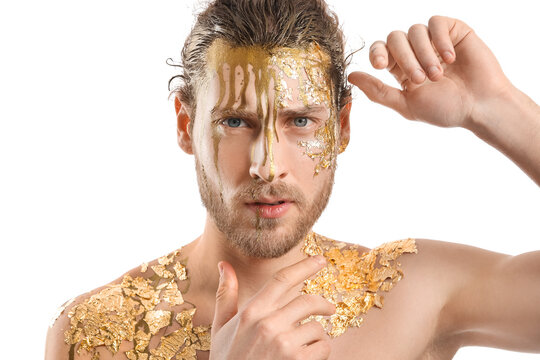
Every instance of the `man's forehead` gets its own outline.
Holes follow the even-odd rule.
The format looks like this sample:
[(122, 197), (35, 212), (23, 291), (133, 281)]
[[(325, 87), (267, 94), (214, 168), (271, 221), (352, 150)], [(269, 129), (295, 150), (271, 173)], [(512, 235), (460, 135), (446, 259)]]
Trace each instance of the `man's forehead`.
[[(260, 46), (249, 46), (237, 47), (233, 46), (220, 38), (211, 45), (207, 54), (207, 79), (214, 79), (219, 82), (220, 98), (217, 103), (218, 107), (224, 98), (225, 87), (234, 88), (238, 86), (242, 94), (246, 94), (246, 87), (253, 81), (258, 98), (272, 87), (276, 92), (276, 104), (278, 108), (284, 108), (299, 101), (305, 105), (324, 105), (328, 108), (333, 107), (333, 92), (332, 83), (329, 72), (330, 64), (330, 57), (315, 43), (311, 43), (305, 48), (276, 47), (271, 49)], [(229, 96), (229, 106), (234, 105), (234, 100)], [(241, 84), (236, 84), (238, 79)]]
[(261, 69), (265, 67), (275, 66), (286, 74), (289, 78), (297, 78), (300, 70), (307, 67), (316, 67), (320, 68), (326, 72), (329, 68), (330, 62), (330, 58), (328, 54), (321, 49), (319, 45), (313, 42), (306, 47), (284, 47), (268, 48), (261, 46), (233, 46), (222, 39), (216, 39), (209, 48), (207, 54), (207, 70), (214, 72), (224, 65), (235, 66), (250, 66), (256, 69)]

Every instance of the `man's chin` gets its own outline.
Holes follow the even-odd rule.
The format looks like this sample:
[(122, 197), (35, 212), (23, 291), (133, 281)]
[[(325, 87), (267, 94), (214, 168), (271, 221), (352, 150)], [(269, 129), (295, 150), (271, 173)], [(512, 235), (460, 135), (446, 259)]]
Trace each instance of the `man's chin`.
[(240, 251), (247, 257), (260, 258), (275, 258), (283, 256), (290, 251), (304, 239), (309, 230), (297, 231), (301, 229), (288, 229), (284, 226), (280, 226), (279, 219), (264, 219), (270, 221), (266, 222), (257, 228), (246, 229), (243, 231), (236, 231), (225, 233), (227, 239), (232, 246)]

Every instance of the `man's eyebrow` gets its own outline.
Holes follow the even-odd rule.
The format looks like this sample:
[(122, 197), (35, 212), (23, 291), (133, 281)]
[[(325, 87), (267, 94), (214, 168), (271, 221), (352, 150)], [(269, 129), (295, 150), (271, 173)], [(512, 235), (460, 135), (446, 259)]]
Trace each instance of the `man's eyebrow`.
[[(328, 109), (322, 105), (310, 105), (294, 108), (278, 109), (279, 116), (289, 118), (303, 116), (308, 116), (324, 112), (324, 113), (328, 113)], [(214, 107), (211, 111), (211, 115), (213, 118), (234, 117), (249, 119), (255, 119), (259, 116), (256, 113), (242, 109), (224, 108)]]
[(257, 118), (257, 114), (243, 109), (238, 109), (226, 108), (222, 109), (218, 107), (214, 107), (211, 111), (211, 116), (215, 118), (229, 117), (248, 118)]
[(282, 116), (290, 118), (300, 116), (307, 116), (324, 112), (325, 113), (329, 112), (325, 106), (321, 105), (309, 105), (304, 107), (293, 108), (281, 109), (278, 111), (280, 116)]

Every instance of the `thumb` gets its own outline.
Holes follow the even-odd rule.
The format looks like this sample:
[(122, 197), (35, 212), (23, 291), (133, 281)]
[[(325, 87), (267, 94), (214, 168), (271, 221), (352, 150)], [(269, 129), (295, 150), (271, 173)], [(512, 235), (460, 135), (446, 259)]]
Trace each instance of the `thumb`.
[(237, 303), (238, 295), (238, 283), (234, 269), (231, 264), (225, 261), (218, 262), (218, 268), (220, 271), (220, 276), (219, 285), (216, 294), (216, 300), (214, 317), (212, 327), (212, 331), (217, 331), (227, 323), (238, 311)]
[(384, 83), (375, 77), (363, 72), (352, 72), (348, 77), (348, 81), (356, 86), (372, 101), (392, 109), (396, 111), (406, 118), (411, 118), (407, 106), (406, 99), (401, 90), (390, 86)]

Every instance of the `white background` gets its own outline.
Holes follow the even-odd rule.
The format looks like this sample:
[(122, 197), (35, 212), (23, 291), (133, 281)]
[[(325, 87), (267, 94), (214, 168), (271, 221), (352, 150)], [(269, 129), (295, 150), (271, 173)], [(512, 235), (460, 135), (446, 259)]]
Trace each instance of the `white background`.
[[(174, 106), (168, 99), (167, 81), (176, 71), (164, 63), (169, 56), (177, 59), (192, 22), (192, 1), (23, 1), (2, 2), (0, 13), (0, 201), (1, 274), (4, 278), (0, 298), (2, 313), (2, 359), (42, 359), (46, 329), (56, 307), (72, 297), (109, 282), (144, 261), (160, 256), (194, 239), (201, 231), (205, 213), (200, 203), (192, 159), (176, 146)], [(507, 158), (465, 130), (438, 128), (401, 119), (396, 113), (370, 102), (358, 92), (352, 112), (352, 141), (346, 153), (341, 155), (334, 193), (328, 208), (316, 226), (317, 231), (341, 240), (360, 243), (369, 247), (405, 237), (421, 237), (464, 243), (514, 255), (540, 248), (540, 189)], [(540, 101), (539, 77), (538, 15), (534, 1), (410, 1), (386, 2), (331, 1), (351, 39), (363, 37), (368, 45), (395, 29), (407, 30), (411, 24), (427, 21), (433, 13), (457, 17), (469, 23), (493, 50), (511, 81), (535, 100)], [(539, 359), (540, 355), (515, 353), (485, 348), (460, 349), (455, 359)], [(391, 81), (388, 75), (368, 68), (366, 49), (358, 54), (356, 66)]]

